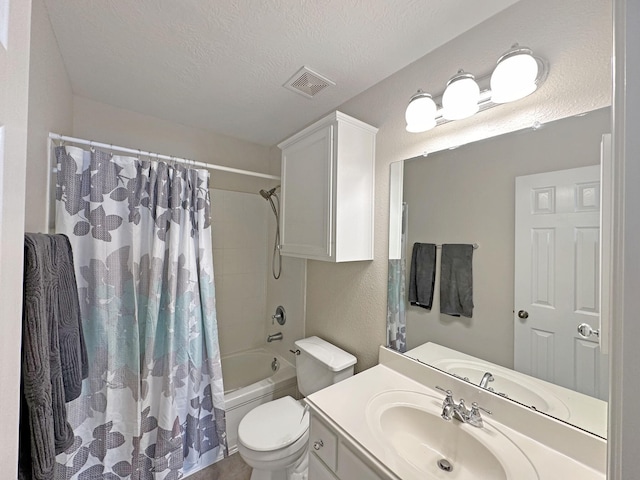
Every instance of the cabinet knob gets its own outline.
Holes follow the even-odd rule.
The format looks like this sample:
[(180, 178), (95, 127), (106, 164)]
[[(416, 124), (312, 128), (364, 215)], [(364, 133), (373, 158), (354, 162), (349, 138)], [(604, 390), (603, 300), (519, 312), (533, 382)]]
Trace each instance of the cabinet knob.
[(320, 450), (323, 446), (324, 445), (322, 440), (318, 440), (313, 443), (313, 447), (316, 451)]

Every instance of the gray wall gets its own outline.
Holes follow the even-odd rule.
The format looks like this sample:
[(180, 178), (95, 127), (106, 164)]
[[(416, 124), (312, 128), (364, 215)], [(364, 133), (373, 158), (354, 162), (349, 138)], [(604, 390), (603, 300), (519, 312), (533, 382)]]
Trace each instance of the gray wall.
[(515, 177), (532, 174), (598, 164), (600, 160), (600, 144), (602, 133), (610, 133), (610, 108), (605, 108), (580, 117), (572, 117), (551, 123), (538, 130), (529, 129), (505, 135), (406, 161), (404, 167), (404, 201), (408, 203), (409, 224), (407, 242), (407, 257), (410, 262), (413, 243), (478, 243), (481, 247), (474, 252), (473, 265), (474, 296), (473, 318), (447, 316), (439, 313), (439, 267), (437, 271), (434, 304), (431, 311), (409, 305), (407, 309), (407, 345), (410, 349), (429, 340), (509, 368), (513, 368), (513, 313), (514, 285)]
[(71, 134), (73, 119), (73, 98), (71, 86), (43, 0), (34, 0), (32, 4), (31, 48), (30, 63), (29, 90), (27, 165), (26, 207), (25, 216), (25, 230), (32, 232), (47, 232), (49, 220), (46, 215), (48, 174), (50, 170), (46, 163), (47, 159), (48, 133), (52, 132), (67, 135)]

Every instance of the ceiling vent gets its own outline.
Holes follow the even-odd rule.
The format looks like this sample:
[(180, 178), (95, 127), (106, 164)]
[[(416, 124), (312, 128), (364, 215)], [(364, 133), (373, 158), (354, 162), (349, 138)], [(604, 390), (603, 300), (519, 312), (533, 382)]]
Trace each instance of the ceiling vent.
[(312, 98), (325, 89), (330, 86), (335, 86), (335, 83), (323, 76), (304, 66), (294, 74), (283, 86), (288, 89), (304, 96), (308, 98)]

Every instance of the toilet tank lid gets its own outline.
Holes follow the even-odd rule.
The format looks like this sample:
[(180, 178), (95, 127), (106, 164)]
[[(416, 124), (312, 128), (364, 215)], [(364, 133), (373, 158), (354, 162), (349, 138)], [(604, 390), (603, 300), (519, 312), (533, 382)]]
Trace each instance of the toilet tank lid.
[(337, 372), (345, 369), (355, 364), (357, 360), (355, 356), (316, 336), (312, 336), (307, 338), (295, 341), (295, 345), (301, 350), (308, 354), (327, 366), (332, 371)]

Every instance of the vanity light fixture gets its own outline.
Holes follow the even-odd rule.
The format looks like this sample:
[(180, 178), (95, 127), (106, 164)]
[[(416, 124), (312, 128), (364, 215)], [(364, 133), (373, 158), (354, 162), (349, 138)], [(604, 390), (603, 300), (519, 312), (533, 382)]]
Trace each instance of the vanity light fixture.
[(407, 124), (406, 131), (413, 133), (420, 133), (431, 129), (436, 126), (436, 115), (437, 107), (430, 94), (419, 91), (411, 97), (410, 101), (405, 113), (405, 119)]
[(515, 101), (530, 95), (543, 83), (548, 74), (548, 62), (534, 55), (531, 49), (515, 44), (498, 59), (495, 69), (490, 73), (479, 78), (468, 72), (461, 70), (449, 80), (443, 93), (436, 98), (421, 90), (412, 96), (405, 114), (406, 130), (411, 133), (420, 133), (431, 129), (438, 125), (470, 117), (476, 113), (504, 103)]
[(460, 120), (471, 116), (478, 112), (479, 108), (478, 104), (480, 93), (480, 89), (472, 74), (459, 70), (448, 82), (442, 97), (442, 117), (448, 120)]
[(490, 86), (492, 93), (491, 101), (494, 103), (506, 103), (518, 100), (527, 96), (534, 92), (537, 88), (536, 80), (538, 76), (539, 66), (530, 49), (525, 47), (520, 47), (516, 44), (498, 60), (497, 65), (491, 76), (490, 82)]

